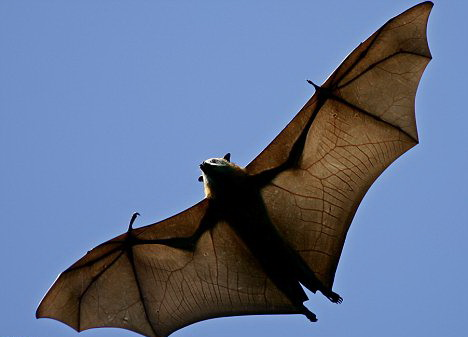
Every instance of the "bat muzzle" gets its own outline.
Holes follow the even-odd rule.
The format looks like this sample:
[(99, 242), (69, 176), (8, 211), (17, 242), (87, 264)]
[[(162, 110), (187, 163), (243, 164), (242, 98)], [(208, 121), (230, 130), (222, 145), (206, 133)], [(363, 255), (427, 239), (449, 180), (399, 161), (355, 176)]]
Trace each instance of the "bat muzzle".
[(210, 165), (209, 164), (204, 161), (205, 162), (202, 162), (199, 166), (201, 170), (202, 170), (205, 174), (207, 169)]

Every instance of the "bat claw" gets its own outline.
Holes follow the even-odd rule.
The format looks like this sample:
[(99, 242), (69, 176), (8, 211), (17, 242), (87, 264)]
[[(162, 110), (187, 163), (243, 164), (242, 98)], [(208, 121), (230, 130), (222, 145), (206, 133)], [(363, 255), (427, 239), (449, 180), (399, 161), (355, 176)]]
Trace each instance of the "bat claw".
[(330, 291), (330, 293), (326, 294), (326, 296), (332, 303), (336, 303), (341, 304), (343, 301), (342, 297), (337, 294), (337, 293)]
[(137, 217), (141, 215), (137, 212), (136, 212), (134, 213), (133, 213), (129, 224), (128, 231), (131, 232), (129, 231), (133, 230), (133, 224)]
[(323, 292), (322, 293), (333, 303), (337, 303), (339, 304), (343, 302), (343, 298), (341, 296), (334, 292), (330, 290)]
[(318, 91), (320, 88), (320, 86), (319, 86), (310, 80), (307, 80), (308, 83), (312, 85), (315, 89), (316, 90)]

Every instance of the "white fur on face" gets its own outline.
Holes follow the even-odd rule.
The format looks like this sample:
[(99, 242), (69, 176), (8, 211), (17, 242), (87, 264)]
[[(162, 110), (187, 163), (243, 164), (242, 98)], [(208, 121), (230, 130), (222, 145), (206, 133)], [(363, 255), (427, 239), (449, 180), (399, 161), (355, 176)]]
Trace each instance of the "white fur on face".
[(209, 158), (211, 159), (207, 159), (205, 162), (211, 165), (222, 166), (230, 166), (230, 163), (226, 160), (223, 158)]

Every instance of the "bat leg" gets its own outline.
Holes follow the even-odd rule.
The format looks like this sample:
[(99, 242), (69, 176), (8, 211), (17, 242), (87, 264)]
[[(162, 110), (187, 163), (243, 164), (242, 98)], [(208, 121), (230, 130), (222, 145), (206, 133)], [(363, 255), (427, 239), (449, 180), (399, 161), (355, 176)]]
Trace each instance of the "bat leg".
[(311, 278), (303, 278), (299, 280), (303, 285), (311, 291), (315, 293), (317, 289), (318, 290), (333, 303), (342, 303), (343, 300), (341, 296), (330, 289), (324, 286), (317, 278), (313, 278), (311, 282)]
[(299, 282), (312, 292), (314, 293), (318, 290), (333, 303), (342, 303), (343, 299), (340, 295), (334, 292), (329, 288), (324, 285), (316, 276), (314, 272), (310, 270), (301, 257), (295, 254), (291, 254), (293, 257), (290, 264), (295, 266), (295, 272), (298, 278)]
[(307, 317), (311, 322), (317, 322), (317, 318), (316, 315), (307, 308), (302, 304), (301, 307), (301, 313)]

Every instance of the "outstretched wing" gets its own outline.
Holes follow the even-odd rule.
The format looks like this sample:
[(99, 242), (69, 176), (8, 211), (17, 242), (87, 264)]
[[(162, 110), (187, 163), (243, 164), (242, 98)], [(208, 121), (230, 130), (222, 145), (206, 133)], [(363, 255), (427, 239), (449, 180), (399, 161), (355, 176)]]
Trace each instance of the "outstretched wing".
[(196, 230), (207, 209), (208, 200), (206, 199), (191, 208), (159, 223), (136, 229), (113, 239), (95, 248), (59, 276), (39, 306), (36, 316), (56, 319), (79, 331), (97, 327), (118, 327), (134, 331), (146, 336), (166, 336), (178, 329), (195, 322), (214, 317), (265, 313), (298, 313), (297, 309), (288, 300), (269, 280), (243, 243), (226, 223), (220, 222), (201, 236), (193, 252), (156, 244), (137, 244), (130, 236), (143, 240), (151, 240), (175, 237), (188, 237)]
[(325, 285), (331, 287), (348, 229), (362, 198), (376, 178), (398, 157), (418, 143), (414, 109), (415, 95), (420, 78), (431, 57), (426, 38), (426, 25), (433, 3), (425, 2), (410, 9), (389, 21), (351, 53), (315, 94), (292, 121), (255, 160), (246, 167), (251, 175), (273, 172), (272, 181), (265, 186), (262, 192), (271, 220), (290, 243), (302, 256)]

